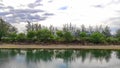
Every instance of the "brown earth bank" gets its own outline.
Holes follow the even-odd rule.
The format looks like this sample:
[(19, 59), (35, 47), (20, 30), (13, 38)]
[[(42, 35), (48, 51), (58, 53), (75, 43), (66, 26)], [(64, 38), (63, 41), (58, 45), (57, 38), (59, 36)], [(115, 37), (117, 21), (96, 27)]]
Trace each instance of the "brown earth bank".
[(0, 49), (109, 49), (116, 50), (120, 50), (120, 45), (83, 45), (77, 44), (79, 45), (75, 44), (74, 45), (72, 44), (54, 44), (46, 45), (38, 44), (40, 45), (32, 44), (28, 45), (30, 44), (22, 44), (24, 45), (18, 44), (0, 44)]

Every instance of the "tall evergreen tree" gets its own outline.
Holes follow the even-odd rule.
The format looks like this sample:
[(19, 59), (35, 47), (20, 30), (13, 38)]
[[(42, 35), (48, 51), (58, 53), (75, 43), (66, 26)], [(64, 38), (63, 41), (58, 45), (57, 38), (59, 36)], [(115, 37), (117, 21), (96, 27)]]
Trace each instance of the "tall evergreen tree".
[(2, 38), (3, 37), (9, 33), (12, 32), (16, 32), (17, 30), (17, 29), (8, 23), (6, 22), (2, 19), (0, 19), (0, 42)]
[(110, 29), (107, 25), (103, 30), (102, 32), (106, 37), (110, 37), (111, 36)]

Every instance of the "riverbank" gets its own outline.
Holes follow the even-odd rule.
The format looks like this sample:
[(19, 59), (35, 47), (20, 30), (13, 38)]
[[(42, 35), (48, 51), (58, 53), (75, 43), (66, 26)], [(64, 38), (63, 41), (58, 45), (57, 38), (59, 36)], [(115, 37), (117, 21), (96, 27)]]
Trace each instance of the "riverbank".
[(25, 45), (11, 44), (0, 44), (0, 49), (109, 49), (116, 50), (120, 50), (120, 45), (67, 45), (63, 44), (59, 45), (61, 44), (57, 45)]

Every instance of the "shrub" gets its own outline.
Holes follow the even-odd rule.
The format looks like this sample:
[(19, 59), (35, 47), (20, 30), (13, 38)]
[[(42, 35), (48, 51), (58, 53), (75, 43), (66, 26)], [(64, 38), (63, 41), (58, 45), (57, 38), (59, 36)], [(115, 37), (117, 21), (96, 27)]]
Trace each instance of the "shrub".
[(37, 30), (36, 36), (38, 41), (44, 42), (48, 42), (53, 40), (54, 38), (54, 37), (50, 30), (46, 29), (42, 29), (38, 31)]
[(71, 32), (66, 31), (66, 33), (65, 31), (63, 37), (65, 42), (69, 42), (73, 41), (73, 37), (71, 33)]
[(116, 44), (120, 41), (116, 38), (112, 37), (109, 37), (106, 39), (107, 43), (114, 44)]
[(105, 43), (105, 37), (102, 33), (96, 32), (95, 32), (91, 34), (90, 39), (91, 37), (91, 42), (95, 43), (96, 44), (101, 43)]
[(64, 35), (63, 31), (60, 31), (60, 30), (56, 32), (57, 37), (56, 38), (57, 41), (64, 41), (63, 37)]
[(36, 31), (28, 31), (27, 34), (27, 40), (30, 41), (34, 41), (36, 38)]
[(16, 38), (16, 39), (18, 42), (22, 42), (26, 41), (26, 35), (23, 33), (19, 33)]

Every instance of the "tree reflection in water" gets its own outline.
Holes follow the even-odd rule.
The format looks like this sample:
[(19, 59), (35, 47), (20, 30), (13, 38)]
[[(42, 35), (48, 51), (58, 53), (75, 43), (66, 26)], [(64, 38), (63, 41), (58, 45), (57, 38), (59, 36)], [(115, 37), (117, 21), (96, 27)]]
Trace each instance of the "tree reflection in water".
[(30, 62), (28, 61), (32, 61), (36, 62), (41, 60), (46, 61), (50, 61), (52, 58), (54, 54), (53, 50), (33, 50), (35, 51), (31, 50), (27, 50), (26, 57), (27, 61)]
[[(0, 52), (0, 61), (4, 59), (5, 59), (4, 61), (10, 58), (11, 56), (11, 58), (16, 56), (17, 54), (21, 55), (21, 54), (25, 55), (27, 63), (28, 62), (39, 62), (41, 60), (47, 62), (52, 60), (53, 59), (63, 59), (65, 63), (66, 62), (70, 62), (75, 60), (79, 58), (81, 58), (82, 63), (83, 62), (87, 59), (91, 60), (93, 59), (101, 61), (104, 60), (107, 62), (108, 62), (111, 57), (112, 51), (113, 50), (51, 50), (47, 49), (33, 50), (25, 50), (13, 49), (9, 50), (1, 49)], [(120, 50), (114, 51), (116, 52), (116, 56), (119, 60), (120, 58)], [(25, 53), (23, 52), (22, 54), (21, 51), (25, 51)]]
[(108, 62), (111, 57), (111, 50), (34, 50), (36, 51), (31, 50), (27, 50), (26, 55), (27, 62), (28, 61), (32, 61), (36, 62), (41, 60), (46, 61), (50, 61), (54, 58), (57, 59), (58, 58), (63, 59), (65, 62), (70, 61), (68, 62), (73, 61), (77, 58), (81, 58), (83, 63), (87, 57), (88, 58), (91, 60), (94, 59), (102, 61), (102, 60), (106, 60)]
[(108, 62), (111, 57), (111, 51), (109, 50), (91, 50), (91, 53), (90, 51), (92, 58), (94, 58), (101, 61), (104, 60), (106, 60)]
[(117, 50), (116, 52), (116, 56), (119, 60), (120, 58), (120, 50)]
[[(15, 65), (16, 67), (17, 68), (22, 68), (20, 67), (18, 67), (22, 65), (22, 67), (23, 68), (49, 68), (49, 64), (50, 66), (50, 68), (78, 68), (80, 66), (84, 66), (81, 68), (87, 68), (85, 67), (91, 68), (95, 67), (96, 68), (95, 66), (99, 66), (97, 68), (100, 66), (102, 67), (99, 68), (103, 68), (104, 65), (105, 67), (104, 68), (108, 68), (109, 66), (107, 65), (111, 65), (110, 67), (113, 66), (117, 66), (119, 68), (120, 50), (91, 50), (84, 49), (84, 50), (66, 50), (62, 49), (60, 50), (40, 49), (32, 49), (26, 50), (14, 49), (6, 50), (8, 49), (1, 49), (0, 52), (0, 68), (10, 68), (8, 67), (13, 68)], [(104, 63), (101, 65), (99, 64)], [(87, 65), (89, 66), (86, 66)]]

